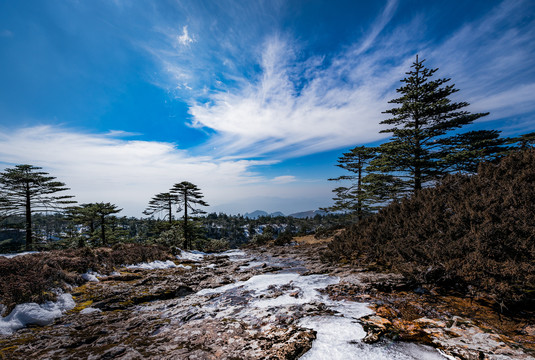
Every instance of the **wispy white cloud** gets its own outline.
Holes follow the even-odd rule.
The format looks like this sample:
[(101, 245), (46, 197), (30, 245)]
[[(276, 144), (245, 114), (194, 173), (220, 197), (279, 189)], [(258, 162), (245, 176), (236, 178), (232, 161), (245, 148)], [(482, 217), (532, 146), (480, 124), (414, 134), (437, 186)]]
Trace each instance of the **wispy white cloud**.
[(381, 138), (379, 121), (384, 118), (381, 113), (388, 99), (392, 97), (394, 84), (391, 80), (401, 73), (405, 62), (385, 69), (381, 64), (385, 58), (392, 58), (396, 49), (381, 48), (383, 59), (376, 53), (355, 57), (353, 47), (329, 60), (316, 58), (300, 62), (295, 59), (297, 49), (288, 41), (279, 37), (267, 39), (263, 46), (264, 50), (260, 61), (262, 72), (259, 78), (249, 82), (238, 90), (214, 92), (207, 103), (193, 103), (190, 108), (194, 126), (211, 128), (219, 133), (209, 145), (219, 147), (226, 154), (240, 154), (244, 156), (257, 156), (276, 153), (280, 157), (289, 157), (303, 155), (360, 143), (367, 143)]
[(274, 193), (287, 198), (306, 197), (319, 191), (305, 188), (294, 190), (284, 187), (284, 183), (289, 183), (291, 179), (281, 176), (275, 192), (272, 180), (264, 177), (253, 171), (254, 166), (264, 165), (270, 162), (239, 160), (220, 160), (207, 156), (194, 156), (170, 143), (149, 141), (127, 140), (115, 137), (110, 134), (91, 134), (50, 126), (38, 126), (13, 130), (3, 128), (0, 137), (0, 154), (4, 167), (25, 163), (43, 167), (49, 173), (65, 183), (79, 202), (112, 202), (125, 209), (123, 214), (139, 216), (153, 195), (168, 190), (175, 183), (186, 180), (195, 183), (202, 189), (207, 201), (217, 209), (224, 211), (239, 212), (241, 208), (232, 208), (231, 204), (242, 204), (259, 194)]
[(188, 46), (195, 41), (194, 38), (191, 37), (188, 32), (188, 27), (186, 26), (184, 26), (182, 30), (182, 34), (178, 36), (177, 35), (177, 39), (178, 43), (184, 46)]
[(374, 43), (379, 35), (384, 29), (391, 20), (394, 14), (398, 4), (398, 0), (388, 0), (388, 1), (382, 13), (378, 18), (372, 25), (370, 30), (366, 36), (353, 53), (354, 57), (364, 52), (370, 48)]
[(427, 46), (424, 50), (429, 61), (440, 68), (440, 75), (450, 77), (460, 90), (456, 98), (472, 103), (471, 110), (492, 113), (482, 121), (523, 115), (535, 111), (535, 91), (533, 57), (535, 50), (533, 31), (535, 27), (535, 19), (526, 10), (530, 1), (518, 0), (505, 0), (490, 10), (484, 17), (465, 24), (440, 44)]
[(380, 113), (389, 108), (388, 101), (395, 97), (395, 88), (417, 53), (429, 59), (428, 66), (440, 66), (439, 76), (451, 76), (462, 92), (457, 94), (460, 100), (472, 102), (471, 111), (491, 111), (490, 120), (535, 111), (534, 84), (522, 79), (523, 74), (535, 75), (530, 58), (535, 51), (532, 32), (534, 20), (522, 13), (523, 1), (505, 1), (481, 18), (466, 24), (438, 43), (417, 35), (409, 29), (424, 28), (423, 19), (416, 17), (408, 24), (390, 25), (397, 6), (397, 1), (388, 1), (384, 9), (372, 25), (369, 32), (351, 46), (331, 57), (319, 56), (299, 58), (300, 49), (293, 41), (283, 36), (270, 36), (262, 45), (261, 57), (257, 62), (261, 68), (260, 76), (241, 79), (240, 87), (211, 92), (208, 101), (192, 103), (190, 110), (194, 126), (211, 128), (218, 133), (208, 146), (217, 146), (223, 153), (247, 157), (263, 156), (292, 157), (384, 139), (379, 122), (385, 117)]

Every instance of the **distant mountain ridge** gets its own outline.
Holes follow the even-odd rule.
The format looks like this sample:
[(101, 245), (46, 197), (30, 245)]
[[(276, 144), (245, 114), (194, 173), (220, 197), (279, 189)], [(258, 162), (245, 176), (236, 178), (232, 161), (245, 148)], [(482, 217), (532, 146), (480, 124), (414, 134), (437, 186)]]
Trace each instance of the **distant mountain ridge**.
[(320, 210), (311, 210), (307, 211), (295, 213), (288, 215), (288, 216), (296, 218), (312, 218), (316, 216), (317, 215), (322, 215), (322, 216), (327, 214), (327, 212)]
[[(287, 216), (279, 211), (271, 213), (261, 210), (256, 210), (250, 213), (245, 213), (243, 216), (250, 219), (258, 219), (259, 217), (266, 216), (276, 217), (279, 216)], [(300, 218), (302, 219), (307, 218), (312, 218), (317, 215), (323, 215), (321, 216), (328, 214), (324, 211), (320, 210), (311, 210), (307, 211), (299, 212), (288, 215), (289, 217)]]
[(278, 211), (277, 212), (269, 213), (265, 211), (261, 210), (256, 210), (250, 213), (245, 213), (243, 216), (250, 219), (257, 219), (262, 216), (269, 216), (274, 217), (281, 216), (285, 216), (282, 212)]

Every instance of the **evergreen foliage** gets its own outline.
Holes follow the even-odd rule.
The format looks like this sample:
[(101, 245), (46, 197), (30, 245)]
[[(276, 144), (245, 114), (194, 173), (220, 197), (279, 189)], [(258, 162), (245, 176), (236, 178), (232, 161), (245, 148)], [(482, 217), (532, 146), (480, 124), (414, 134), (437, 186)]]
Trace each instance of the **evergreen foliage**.
[(424, 60), (419, 61), (417, 57), (406, 77), (400, 81), (405, 84), (396, 90), (401, 96), (388, 102), (400, 106), (384, 111), (392, 117), (380, 123), (391, 127), (380, 132), (392, 134), (391, 140), (381, 145), (379, 151), (380, 155), (372, 162), (375, 169), (387, 174), (395, 174), (402, 182), (403, 186), (401, 190), (405, 193), (417, 192), (426, 184), (435, 180), (444, 173), (440, 166), (441, 144), (438, 140), (445, 136), (448, 132), (469, 124), (489, 113), (478, 113), (472, 114), (462, 109), (469, 105), (467, 102), (453, 102), (448, 98), (458, 91), (453, 84), (448, 85), (450, 78), (431, 79), (438, 69), (428, 69), (423, 64)]
[(32, 229), (32, 214), (36, 212), (42, 212), (50, 210), (55, 211), (62, 209), (64, 205), (75, 203), (75, 201), (68, 200), (74, 197), (70, 195), (56, 195), (56, 193), (68, 190), (63, 182), (55, 181), (56, 178), (51, 176), (47, 173), (42, 171), (40, 167), (29, 165), (18, 165), (13, 168), (8, 168), (2, 173), (0, 173), (0, 205), (2, 209), (3, 216), (16, 215), (24, 215), (26, 227), (26, 250), (31, 250), (33, 246)]
[(100, 230), (101, 230), (100, 234), (101, 242), (102, 246), (107, 246), (108, 242), (106, 238), (106, 219), (111, 215), (122, 211), (122, 209), (118, 209), (116, 205), (109, 203), (98, 202), (92, 205), (96, 214), (100, 221)]
[(367, 182), (371, 178), (367, 176), (366, 168), (370, 161), (376, 157), (376, 149), (363, 146), (358, 146), (343, 154), (338, 160), (337, 166), (348, 171), (353, 174), (340, 176), (336, 178), (329, 179), (329, 181), (335, 181), (348, 180), (352, 182), (349, 187), (343, 186), (337, 187), (332, 191), (337, 195), (332, 199), (336, 201), (333, 206), (322, 210), (331, 212), (340, 211), (347, 211), (354, 212), (360, 221), (364, 215), (371, 210), (376, 199)]
[(198, 187), (190, 182), (184, 181), (174, 185), (170, 192), (177, 195), (178, 199), (177, 201), (180, 206), (180, 210), (184, 211), (183, 219), (184, 245), (185, 249), (192, 249), (192, 243), (194, 236), (194, 229), (188, 221), (188, 210), (191, 210), (191, 215), (203, 214), (206, 212), (195, 207), (198, 206), (210, 206), (203, 199), (204, 196)]
[(149, 216), (160, 212), (164, 212), (168, 218), (169, 224), (173, 224), (173, 218), (172, 214), (173, 210), (173, 206), (178, 202), (178, 195), (168, 192), (164, 193), (160, 193), (156, 195), (151, 199), (147, 208), (142, 214), (149, 215)]
[[(98, 202), (100, 203), (94, 203), (82, 204), (78, 207), (70, 208), (68, 216), (75, 223), (85, 225), (90, 229), (87, 238), (88, 242), (93, 242), (93, 240), (100, 239), (100, 246), (107, 246), (109, 242), (108, 235), (114, 232), (116, 225), (115, 219), (109, 215), (115, 214), (121, 211), (116, 205), (109, 203)], [(85, 242), (84, 237), (82, 236), (78, 238), (78, 247), (83, 247)], [(99, 232), (96, 231), (96, 225), (98, 224), (100, 228)], [(112, 221), (107, 221), (110, 217)]]
[(529, 133), (523, 134), (517, 137), (511, 138), (509, 139), (508, 143), (511, 144), (517, 144), (516, 148), (525, 149), (535, 146), (535, 132), (533, 132)]
[(452, 173), (476, 173), (479, 163), (486, 161), (495, 161), (501, 158), (509, 151), (509, 147), (505, 146), (507, 139), (500, 137), (500, 132), (495, 130), (477, 130), (451, 136), (441, 140), (440, 142), (443, 146), (442, 152), (440, 158), (443, 172)]
[(70, 208), (67, 214), (69, 219), (75, 224), (82, 225), (88, 229), (87, 239), (82, 233), (78, 238), (77, 245), (79, 247), (84, 247), (86, 244), (86, 240), (90, 242), (95, 238), (96, 232), (95, 234), (96, 225), (98, 218), (94, 204), (82, 204), (79, 206)]

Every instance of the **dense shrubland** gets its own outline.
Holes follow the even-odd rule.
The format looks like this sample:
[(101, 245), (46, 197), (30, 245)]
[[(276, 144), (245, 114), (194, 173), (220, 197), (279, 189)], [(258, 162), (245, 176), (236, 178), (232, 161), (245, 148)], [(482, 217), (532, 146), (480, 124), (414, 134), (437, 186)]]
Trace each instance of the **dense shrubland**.
[(378, 212), (349, 227), (330, 244), (330, 252), (326, 255), (332, 259), (351, 261), (356, 264), (370, 264), (400, 272), (415, 283), (437, 285), (443, 288), (459, 290), (468, 295), (482, 293), (492, 296), (501, 306), (513, 304), (533, 305), (535, 288), (535, 149), (513, 152), (497, 164), (487, 163), (480, 164), (477, 175), (448, 175), (434, 187), (422, 189), (412, 196), (392, 203)]

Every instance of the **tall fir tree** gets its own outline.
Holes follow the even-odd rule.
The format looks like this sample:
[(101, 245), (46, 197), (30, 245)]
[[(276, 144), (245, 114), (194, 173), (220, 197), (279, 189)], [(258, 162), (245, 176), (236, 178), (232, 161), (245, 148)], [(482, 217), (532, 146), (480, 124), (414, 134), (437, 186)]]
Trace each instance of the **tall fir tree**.
[(189, 221), (188, 214), (189, 209), (193, 215), (206, 213), (204, 211), (195, 207), (198, 206), (210, 206), (203, 199), (204, 196), (198, 187), (190, 182), (184, 180), (183, 182), (175, 184), (169, 193), (176, 194), (178, 197), (178, 203), (180, 204), (181, 208), (184, 212), (183, 219), (184, 247), (191, 249), (193, 244), (194, 230), (187, 221)]
[(392, 134), (390, 141), (380, 145), (380, 155), (372, 162), (375, 170), (398, 177), (402, 183), (402, 190), (405, 194), (419, 191), (426, 184), (443, 174), (439, 157), (443, 154), (440, 150), (441, 144), (438, 140), (446, 135), (450, 131), (457, 129), (469, 124), (489, 113), (471, 113), (462, 109), (469, 105), (467, 102), (453, 102), (448, 98), (458, 91), (453, 84), (447, 85), (451, 79), (445, 78), (435, 80), (431, 79), (438, 69), (428, 69), (423, 64), (424, 60), (419, 60), (417, 55), (415, 60), (405, 78), (400, 81), (404, 84), (396, 90), (401, 96), (388, 103), (400, 105), (384, 112), (392, 117), (380, 123), (391, 127), (380, 132)]
[(343, 154), (338, 160), (337, 166), (350, 172), (351, 174), (329, 179), (329, 181), (351, 181), (350, 186), (341, 186), (332, 190), (336, 194), (333, 199), (335, 202), (330, 208), (321, 209), (327, 211), (349, 211), (354, 213), (361, 221), (364, 215), (371, 210), (374, 197), (367, 187), (366, 177), (367, 173), (366, 169), (370, 161), (376, 157), (376, 149), (371, 147), (358, 146)]
[(25, 217), (26, 239), (25, 246), (27, 250), (31, 250), (33, 246), (32, 227), (32, 214), (36, 212), (41, 212), (50, 210), (55, 211), (63, 210), (64, 205), (75, 203), (75, 201), (69, 200), (74, 197), (70, 195), (56, 195), (56, 193), (62, 192), (68, 190), (63, 182), (55, 181), (56, 178), (51, 176), (47, 172), (39, 171), (43, 168), (25, 164), (23, 165), (18, 165), (13, 168), (8, 168), (2, 173), (0, 173), (1, 205), (6, 215), (22, 215)]

